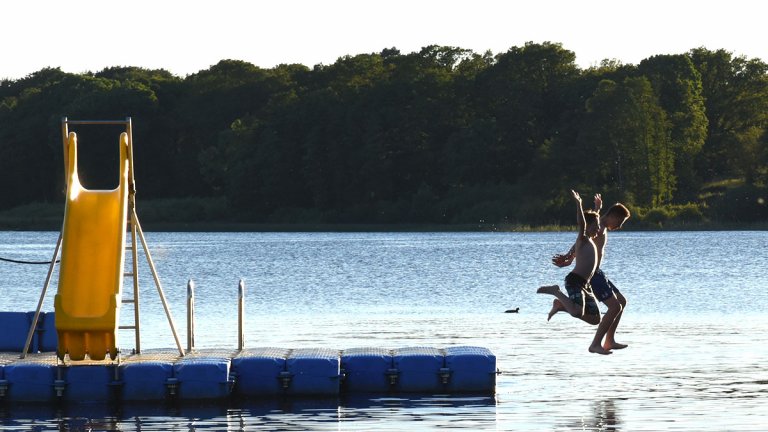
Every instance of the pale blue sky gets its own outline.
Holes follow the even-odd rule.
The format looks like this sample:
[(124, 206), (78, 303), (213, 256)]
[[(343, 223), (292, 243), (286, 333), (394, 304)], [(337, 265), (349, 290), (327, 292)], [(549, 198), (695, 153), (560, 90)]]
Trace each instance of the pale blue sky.
[(561, 42), (566, 49), (576, 52), (578, 65), (585, 68), (607, 58), (635, 64), (651, 55), (681, 53), (700, 46), (768, 60), (764, 21), (768, 3), (760, 1), (660, 0), (627, 1), (615, 0), (465, 0), (220, 0), (216, 1), (142, 0), (116, 2), (109, 0), (32, 1), (16, 0), (0, 5), (3, 20), (0, 31), (0, 78), (18, 79), (44, 67), (60, 67), (67, 72), (97, 71), (110, 66), (134, 66), (165, 69), (181, 77), (207, 68), (223, 59), (240, 59), (268, 69), (280, 63), (331, 64), (340, 56), (376, 52), (392, 46), (407, 54), (430, 44), (457, 46), (480, 52), (490, 50), (495, 54), (528, 42)]

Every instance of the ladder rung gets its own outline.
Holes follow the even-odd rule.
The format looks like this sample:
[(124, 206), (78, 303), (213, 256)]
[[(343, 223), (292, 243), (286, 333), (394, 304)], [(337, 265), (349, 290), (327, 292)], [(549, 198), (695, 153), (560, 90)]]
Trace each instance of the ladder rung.
[(129, 299), (123, 299), (122, 302), (124, 304), (131, 304), (135, 303), (135, 300)]
[(136, 329), (136, 326), (119, 326), (118, 329)]
[(125, 273), (124, 274), (125, 277), (130, 277), (134, 276), (134, 273), (130, 272), (127, 272)]

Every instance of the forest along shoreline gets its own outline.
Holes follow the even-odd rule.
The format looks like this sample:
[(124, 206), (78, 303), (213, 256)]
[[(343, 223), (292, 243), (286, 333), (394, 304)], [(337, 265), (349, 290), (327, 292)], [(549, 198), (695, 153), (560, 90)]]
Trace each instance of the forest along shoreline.
[[(59, 215), (48, 225), (41, 220), (46, 205), (64, 201), (61, 118), (86, 121), (131, 117), (139, 217), (144, 225), (217, 223), (280, 224), (350, 224), (444, 226), (488, 224), (534, 227), (572, 225), (573, 215), (568, 191), (575, 189), (586, 197), (600, 192), (607, 204), (622, 202), (633, 212), (629, 229), (720, 223), (759, 223), (768, 221), (768, 67), (762, 59), (740, 57), (721, 49), (694, 48), (685, 53), (652, 55), (633, 65), (607, 60), (586, 69), (575, 64), (576, 54), (555, 42), (530, 42), (496, 54), (434, 44), (408, 54), (390, 47), (378, 52), (342, 56), (331, 65), (282, 64), (268, 69), (232, 58), (182, 78), (162, 69), (152, 70), (127, 66), (73, 74), (51, 66), (17, 80), (0, 80), (0, 223), (7, 227), (58, 226)], [(78, 137), (78, 173), (86, 189), (113, 189), (117, 179), (118, 125), (78, 125), (68, 129)]]

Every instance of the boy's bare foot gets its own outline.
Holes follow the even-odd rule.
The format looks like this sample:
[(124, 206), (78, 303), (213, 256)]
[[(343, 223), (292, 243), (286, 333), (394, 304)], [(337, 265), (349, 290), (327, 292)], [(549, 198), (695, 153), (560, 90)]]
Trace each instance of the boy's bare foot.
[(560, 291), (559, 286), (557, 285), (551, 285), (549, 286), (543, 286), (537, 289), (537, 293), (555, 295), (556, 292)]
[(603, 355), (608, 355), (613, 353), (611, 351), (606, 349), (599, 345), (595, 346), (590, 346), (589, 348), (589, 352), (595, 353)]
[(565, 309), (562, 304), (559, 300), (555, 299), (554, 301), (553, 299), (553, 305), (551, 309), (548, 314), (547, 321), (550, 321), (553, 316), (557, 313), (561, 311), (565, 311)]
[(603, 348), (607, 350), (619, 349), (623, 349), (628, 347), (628, 345), (626, 344), (622, 344), (615, 341), (611, 343), (607, 343), (607, 342), (603, 344)]

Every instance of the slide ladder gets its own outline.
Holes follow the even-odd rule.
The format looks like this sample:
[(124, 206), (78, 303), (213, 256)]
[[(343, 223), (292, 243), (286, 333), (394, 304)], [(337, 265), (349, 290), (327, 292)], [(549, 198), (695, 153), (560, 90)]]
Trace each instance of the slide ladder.
[[(138, 240), (140, 240), (180, 354), (184, 354), (135, 209), (135, 184), (133, 176), (132, 145), (132, 126), (130, 117), (123, 121), (68, 121), (65, 117), (63, 121), (65, 180), (67, 185), (64, 221), (54, 255), (22, 356), (24, 357), (29, 347), (59, 251), (61, 252), (58, 290), (54, 300), (56, 329), (58, 338), (57, 357), (63, 361), (67, 354), (72, 361), (84, 360), (86, 355), (92, 360), (103, 360), (108, 355), (113, 361), (118, 354), (117, 341), (118, 329), (132, 329), (135, 334), (135, 352), (140, 354), (140, 319), (138, 265)], [(119, 185), (113, 190), (88, 190), (79, 181), (77, 165), (77, 134), (68, 130), (68, 125), (124, 125), (126, 131), (120, 134)], [(119, 316), (122, 303), (133, 305), (133, 324), (119, 326)], [(123, 283), (125, 278), (131, 278), (132, 292), (123, 298)], [(126, 271), (126, 251), (131, 255), (130, 269)]]

